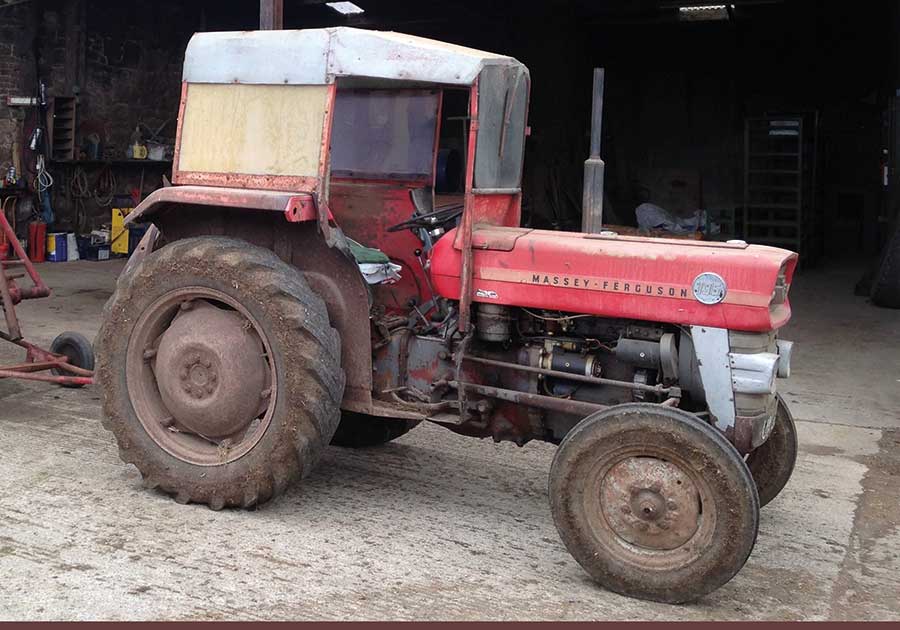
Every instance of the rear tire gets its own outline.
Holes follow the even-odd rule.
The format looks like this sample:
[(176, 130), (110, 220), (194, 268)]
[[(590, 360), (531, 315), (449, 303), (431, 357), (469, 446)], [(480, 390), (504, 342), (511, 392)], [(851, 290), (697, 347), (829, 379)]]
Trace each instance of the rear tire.
[(768, 439), (761, 446), (750, 453), (746, 461), (757, 487), (761, 507), (767, 505), (782, 491), (790, 479), (796, 463), (798, 452), (798, 441), (796, 427), (792, 416), (783, 398), (779, 394), (775, 423)]
[(745, 563), (754, 546), (758, 529), (759, 503), (754, 482), (739, 452), (717, 431), (686, 411), (649, 404), (622, 404), (589, 416), (573, 428), (560, 445), (551, 466), (549, 492), (554, 520), (565, 546), (592, 578), (610, 590), (631, 597), (669, 603), (694, 601), (728, 582)]
[(367, 448), (381, 445), (387, 443), (404, 435), (420, 424), (420, 421), (378, 417), (352, 412), (344, 411), (340, 423), (331, 441), (332, 445), (341, 447), (354, 448)]
[[(106, 309), (97, 342), (98, 365), (97, 380), (103, 392), (104, 426), (115, 435), (123, 461), (136, 465), (148, 487), (158, 487), (182, 502), (204, 503), (215, 509), (231, 506), (251, 507), (277, 496), (294, 480), (310, 472), (337, 428), (344, 382), (338, 333), (330, 326), (325, 304), (309, 287), (300, 273), (267, 250), (233, 238), (203, 237), (177, 241), (150, 254), (143, 263), (121, 279)], [(214, 439), (218, 414), (209, 414), (221, 401), (233, 402), (236, 390), (238, 406), (245, 409), (236, 430), (223, 428), (221, 435), (236, 436)], [(229, 335), (240, 337), (243, 331), (248, 339), (240, 352), (215, 343)], [(246, 403), (241, 381), (253, 381), (254, 403)], [(186, 338), (192, 345), (183, 356), (175, 352)], [(208, 321), (223, 321), (234, 329), (211, 328)], [(194, 317), (191, 327), (177, 326), (180, 317)], [(182, 362), (173, 365), (164, 361), (170, 353)], [(207, 413), (192, 415), (191, 404)], [(247, 347), (260, 349), (248, 354)]]

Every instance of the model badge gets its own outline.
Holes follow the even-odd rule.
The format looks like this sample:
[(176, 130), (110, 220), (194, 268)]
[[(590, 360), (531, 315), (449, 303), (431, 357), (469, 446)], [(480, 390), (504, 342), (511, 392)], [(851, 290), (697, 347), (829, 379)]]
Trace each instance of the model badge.
[(476, 291), (476, 297), (486, 299), (498, 299), (498, 294), (494, 291), (490, 290), (478, 289)]
[(693, 294), (696, 299), (703, 304), (712, 305), (720, 303), (725, 299), (727, 292), (727, 286), (723, 278), (716, 273), (708, 272), (704, 272), (697, 276), (693, 282), (692, 287)]

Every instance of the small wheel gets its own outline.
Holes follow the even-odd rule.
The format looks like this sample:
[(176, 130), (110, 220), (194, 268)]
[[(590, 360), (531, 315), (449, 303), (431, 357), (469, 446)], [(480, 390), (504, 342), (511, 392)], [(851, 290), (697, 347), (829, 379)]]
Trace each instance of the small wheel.
[(745, 563), (754, 546), (758, 529), (759, 503), (755, 484), (740, 454), (717, 430), (687, 412), (651, 404), (622, 404), (586, 417), (570, 431), (557, 451), (550, 472), (549, 492), (553, 517), (564, 544), (577, 561), (599, 584), (622, 595), (668, 603), (693, 601), (727, 583)]
[(116, 436), (121, 459), (138, 467), (148, 487), (156, 487), (175, 496), (177, 502), (205, 503), (215, 510), (230, 506), (252, 507), (283, 493), (290, 482), (310, 472), (337, 428), (344, 385), (338, 333), (330, 325), (325, 303), (312, 291), (299, 271), (280, 260), (273, 252), (233, 238), (201, 237), (176, 241), (156, 251), (120, 282), (106, 311), (97, 342), (98, 360), (97, 381), (104, 395), (104, 426)]
[(331, 441), (332, 445), (351, 448), (366, 448), (382, 445), (406, 434), (418, 425), (420, 421), (378, 417), (346, 411), (342, 415), (340, 423)]
[[(64, 332), (55, 338), (51, 344), (50, 353), (66, 356), (69, 364), (83, 369), (94, 370), (94, 355), (91, 342), (82, 334), (75, 332)], [(52, 374), (59, 376), (66, 376), (71, 374), (59, 369), (52, 369)], [(64, 384), (62, 387), (79, 388), (84, 386), (77, 384)]]
[(796, 463), (798, 451), (798, 443), (796, 427), (792, 416), (783, 398), (779, 394), (775, 423), (769, 438), (759, 447), (750, 453), (746, 461), (757, 487), (761, 506), (767, 505), (781, 492), (790, 479)]

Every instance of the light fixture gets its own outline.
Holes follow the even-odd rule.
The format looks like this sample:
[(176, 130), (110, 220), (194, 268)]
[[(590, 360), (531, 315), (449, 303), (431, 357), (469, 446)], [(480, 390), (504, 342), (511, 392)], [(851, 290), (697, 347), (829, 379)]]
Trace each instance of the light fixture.
[(734, 5), (719, 4), (715, 5), (710, 4), (704, 5), (687, 5), (678, 7), (679, 15), (679, 19), (685, 21), (704, 21), (727, 20), (729, 17), (729, 10), (734, 11)]
[(364, 13), (364, 9), (353, 3), (348, 1), (341, 1), (337, 2), (326, 2), (326, 5), (332, 9), (343, 15), (355, 15)]

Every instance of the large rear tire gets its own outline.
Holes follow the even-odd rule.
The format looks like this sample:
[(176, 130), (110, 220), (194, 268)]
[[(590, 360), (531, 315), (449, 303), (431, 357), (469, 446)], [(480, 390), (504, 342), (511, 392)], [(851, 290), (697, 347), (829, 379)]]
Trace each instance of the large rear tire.
[(761, 446), (750, 453), (746, 461), (757, 487), (761, 507), (767, 505), (782, 491), (791, 477), (796, 463), (798, 452), (798, 441), (795, 423), (788, 407), (779, 394), (775, 423), (768, 439)]
[(344, 411), (340, 423), (331, 441), (331, 445), (350, 448), (366, 448), (378, 446), (387, 443), (404, 435), (420, 424), (420, 421), (385, 418)]
[(232, 238), (200, 237), (175, 242), (149, 255), (141, 265), (121, 279), (106, 309), (96, 345), (98, 358), (97, 380), (103, 392), (104, 426), (115, 435), (122, 460), (138, 467), (148, 487), (158, 487), (182, 502), (204, 503), (215, 509), (231, 506), (251, 507), (269, 500), (312, 469), (337, 428), (344, 382), (338, 333), (330, 326), (325, 305), (300, 274), (269, 251)]
[(565, 546), (586, 571), (602, 586), (629, 597), (670, 603), (694, 601), (728, 582), (743, 566), (756, 543), (759, 505), (755, 484), (739, 452), (716, 430), (686, 411), (649, 404), (623, 404), (588, 416), (569, 432), (556, 453), (550, 472), (550, 499), (554, 520)]

